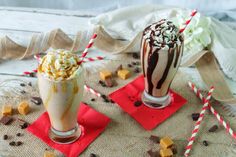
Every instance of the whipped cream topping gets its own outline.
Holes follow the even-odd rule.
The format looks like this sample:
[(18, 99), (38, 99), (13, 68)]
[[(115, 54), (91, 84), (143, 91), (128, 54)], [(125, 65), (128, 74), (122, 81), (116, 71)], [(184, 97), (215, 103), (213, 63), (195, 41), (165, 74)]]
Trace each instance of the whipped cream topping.
[(38, 68), (38, 72), (42, 73), (42, 74), (50, 79), (58, 81), (62, 80), (66, 80), (71, 78), (75, 76), (77, 71), (79, 67), (78, 63), (79, 61), (79, 59), (77, 55), (70, 52), (71, 51), (64, 50), (58, 49), (60, 50), (53, 50), (49, 52), (43, 57), (41, 62)]
[(165, 19), (164, 19), (152, 24), (145, 29), (143, 33), (143, 38), (153, 46), (160, 49), (167, 49), (176, 47), (176, 44), (180, 45), (183, 40), (183, 39), (182, 35), (179, 35), (179, 30), (172, 22)]

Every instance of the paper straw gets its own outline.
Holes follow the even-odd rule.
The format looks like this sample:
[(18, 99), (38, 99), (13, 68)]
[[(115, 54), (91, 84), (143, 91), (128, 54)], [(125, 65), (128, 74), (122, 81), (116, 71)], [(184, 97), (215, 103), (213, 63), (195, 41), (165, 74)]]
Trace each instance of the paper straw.
[(193, 10), (191, 13), (190, 18), (184, 23), (183, 28), (180, 28), (179, 33), (185, 32), (184, 31), (191, 21), (194, 16), (196, 15), (197, 11), (198, 10)]
[(102, 94), (96, 91), (87, 85), (84, 85), (84, 89), (89, 92), (99, 97), (101, 97)]
[(195, 124), (194, 130), (192, 132), (191, 139), (190, 137), (189, 142), (186, 148), (184, 155), (185, 157), (189, 156), (189, 154), (192, 148), (192, 146), (195, 140), (195, 138), (198, 133), (200, 125), (203, 120), (205, 113), (206, 109), (208, 108), (208, 104), (211, 97), (213, 90), (214, 92), (214, 87), (211, 87), (211, 88), (208, 93), (207, 97), (204, 101), (204, 104), (201, 110), (200, 115), (196, 123)]
[(101, 56), (97, 56), (95, 57), (83, 58), (85, 59), (81, 62), (91, 62), (100, 60), (104, 60), (106, 58)]
[(41, 58), (39, 54), (35, 54), (37, 55), (34, 55), (34, 58), (40, 63), (41, 62)]
[[(236, 132), (234, 132), (230, 125), (229, 126), (229, 122), (228, 124), (219, 113), (212, 107), (210, 103), (208, 105), (210, 109), (210, 110), (212, 113), (214, 115), (221, 125), (223, 125), (226, 130), (227, 134), (228, 132), (236, 141)], [(203, 101), (205, 101), (205, 99), (200, 92), (200, 91), (193, 83), (189, 82), (188, 84), (189, 86), (194, 92), (197, 96), (198, 97)]]
[(97, 36), (96, 32), (95, 35), (94, 33), (90, 40), (88, 45), (86, 47), (82, 54), (81, 59), (81, 61), (77, 64), (81, 64), (86, 56), (88, 52), (88, 50), (92, 47), (94, 43), (94, 38), (95, 40)]

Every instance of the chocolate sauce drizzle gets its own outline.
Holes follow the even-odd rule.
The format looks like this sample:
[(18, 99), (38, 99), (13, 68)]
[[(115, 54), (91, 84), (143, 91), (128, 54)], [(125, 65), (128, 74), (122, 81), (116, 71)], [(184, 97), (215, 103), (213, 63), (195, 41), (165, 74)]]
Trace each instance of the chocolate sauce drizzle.
[[(152, 30), (151, 27), (153, 25), (150, 25), (144, 30), (141, 45), (143, 46), (141, 50), (142, 56), (142, 64), (144, 77), (146, 77), (148, 85), (148, 91), (147, 91), (151, 96), (153, 92), (153, 88), (160, 89), (165, 81), (167, 77), (172, 64), (174, 62), (174, 68), (176, 68), (179, 60), (180, 55), (182, 48), (183, 38), (180, 34), (177, 38), (173, 39), (167, 43), (165, 42), (164, 38), (166, 38), (163, 33), (156, 32), (156, 34), (155, 35), (155, 30)], [(155, 69), (159, 59), (159, 51), (163, 48), (165, 47), (166, 44), (168, 47), (168, 60), (163, 75), (154, 88), (154, 86), (152, 82), (152, 75)], [(168, 26), (167, 31), (168, 29), (171, 33), (172, 31), (177, 28), (173, 25), (168, 25), (173, 23), (169, 21), (167, 21)], [(159, 38), (160, 34), (163, 39), (163, 43), (159, 43), (156, 41), (157, 40), (153, 37), (158, 36)], [(153, 24), (154, 26), (155, 24), (155, 28), (161, 27), (162, 23), (163, 25), (162, 20), (158, 22)], [(145, 69), (144, 60), (145, 62), (145, 55), (148, 55), (147, 68), (148, 69)], [(150, 34), (150, 37), (144, 37), (147, 32), (148, 30)], [(178, 40), (182, 43), (180, 45), (176, 44), (177, 40)], [(149, 45), (150, 49), (147, 53), (147, 46)], [(159, 44), (157, 45), (154, 43), (158, 43)], [(175, 54), (176, 56), (174, 61), (174, 59)]]

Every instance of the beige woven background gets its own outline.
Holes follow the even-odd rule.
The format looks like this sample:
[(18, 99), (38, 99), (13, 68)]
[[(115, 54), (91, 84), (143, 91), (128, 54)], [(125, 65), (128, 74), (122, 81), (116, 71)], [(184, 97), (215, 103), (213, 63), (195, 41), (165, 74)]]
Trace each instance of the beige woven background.
[[(102, 157), (145, 157), (150, 156), (145, 152), (151, 149), (158, 150), (159, 148), (157, 144), (153, 144), (149, 139), (150, 135), (164, 136), (167, 135), (173, 139), (178, 148), (178, 156), (182, 156), (185, 147), (187, 143), (187, 138), (189, 138), (194, 125), (194, 123), (191, 118), (191, 114), (194, 112), (199, 112), (202, 106), (201, 102), (198, 99), (189, 89), (187, 86), (187, 82), (191, 77), (182, 72), (181, 68), (172, 84), (172, 88), (188, 100), (187, 104), (171, 117), (152, 131), (146, 131), (134, 120), (130, 116), (120, 109), (117, 104), (105, 103), (101, 99), (86, 92), (83, 101), (87, 103), (92, 107), (110, 117), (112, 120), (106, 129), (81, 155), (83, 157), (88, 157), (90, 153), (94, 153)], [(224, 127), (222, 127), (214, 133), (208, 133), (208, 129), (213, 125), (218, 123), (216, 119), (208, 111), (207, 113), (198, 135), (197, 141), (194, 146), (190, 156), (197, 157), (232, 157), (236, 156), (236, 148), (235, 143), (229, 135), (225, 133)], [(1, 138), (0, 143), (0, 156), (7, 157), (42, 157), (45, 149), (49, 147), (38, 139), (26, 131), (18, 128), (16, 121), (9, 126), (0, 125), (0, 134)], [(4, 93), (1, 97), (0, 101), (0, 105), (8, 103), (16, 107), (21, 100), (29, 100), (29, 97), (33, 95), (38, 95), (37, 86), (37, 78), (12, 77), (11, 81), (9, 75), (6, 81), (4, 77), (0, 78), (1, 83), (0, 90)], [(133, 73), (131, 78), (124, 81), (117, 78), (118, 86), (110, 88), (101, 87), (98, 83), (98, 73), (99, 69), (94, 68), (95, 70), (86, 72), (87, 84), (99, 91), (105, 94), (108, 94), (123, 86), (133, 80), (138, 74)], [(125, 54), (113, 61), (104, 61), (104, 67), (114, 71), (119, 64), (123, 63), (124, 67), (134, 59), (129, 55)], [(21, 117), (31, 123), (45, 111), (43, 105), (37, 106), (32, 103), (30, 103), (32, 111), (29, 115), (22, 117), (19, 115), (13, 115), (16, 117)], [(234, 117), (226, 112), (218, 102), (213, 102), (213, 106), (229, 121), (234, 129), (236, 129), (236, 122)], [(12, 140), (20, 140), (24, 142), (23, 146), (15, 147), (10, 147), (7, 143)], [(22, 87), (19, 85), (22, 81), (26, 83), (30, 81), (33, 83), (33, 87), (28, 86)], [(9, 141), (3, 141), (1, 137), (5, 134), (11, 135)], [(208, 147), (203, 146), (202, 141), (204, 140), (210, 141)], [(16, 137), (16, 133), (20, 132), (24, 134), (22, 137)], [(18, 92), (23, 89), (28, 93), (23, 95)], [(53, 150), (59, 156), (63, 156), (60, 152)], [(96, 98), (95, 102), (90, 101), (91, 98)], [(12, 89), (8, 87), (14, 85)]]

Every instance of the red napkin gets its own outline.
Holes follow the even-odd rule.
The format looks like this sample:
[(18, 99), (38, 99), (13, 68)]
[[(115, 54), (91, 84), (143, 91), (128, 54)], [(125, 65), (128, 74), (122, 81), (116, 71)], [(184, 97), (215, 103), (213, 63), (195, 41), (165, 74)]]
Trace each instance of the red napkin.
[(133, 81), (125, 86), (110, 94), (109, 97), (114, 101), (126, 112), (136, 120), (142, 126), (147, 130), (151, 130), (155, 128), (157, 126), (164, 121), (178, 110), (187, 102), (184, 98), (179, 95), (171, 90), (170, 93), (171, 93), (172, 101), (171, 105), (165, 108), (161, 109), (156, 109), (150, 108), (146, 106), (143, 103), (142, 105), (138, 107), (134, 106), (134, 102), (138, 100), (141, 100), (141, 95), (144, 89), (144, 76), (140, 76)]
[(58, 144), (54, 142), (48, 137), (48, 133), (50, 126), (49, 118), (47, 112), (43, 113), (38, 119), (27, 128), (27, 130), (39, 138), (47, 144), (55, 149), (57, 149), (68, 157), (76, 157), (83, 152), (88, 145), (100, 134), (103, 132), (110, 121), (110, 119), (104, 115), (96, 111), (87, 105), (81, 103), (79, 110), (78, 117), (78, 121), (79, 123), (82, 127), (83, 133), (79, 139), (75, 142), (70, 144)]

